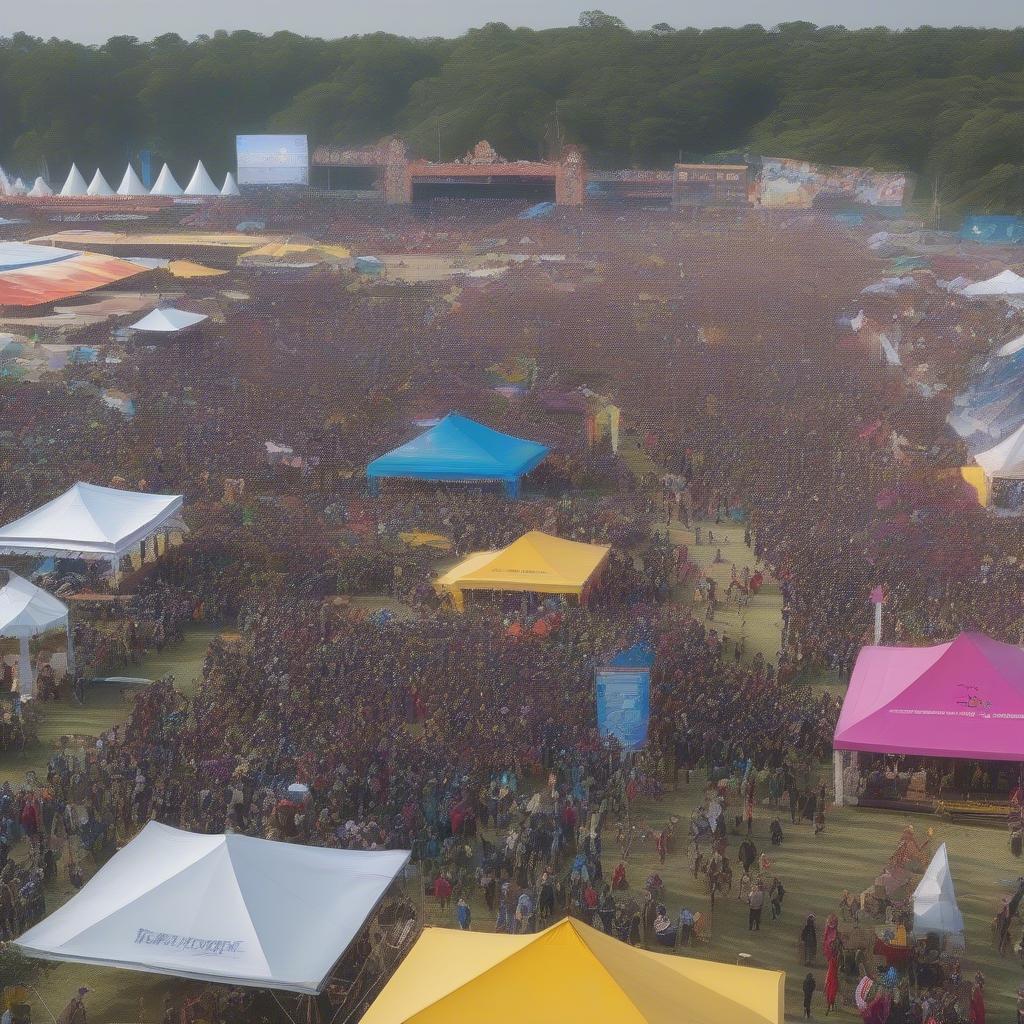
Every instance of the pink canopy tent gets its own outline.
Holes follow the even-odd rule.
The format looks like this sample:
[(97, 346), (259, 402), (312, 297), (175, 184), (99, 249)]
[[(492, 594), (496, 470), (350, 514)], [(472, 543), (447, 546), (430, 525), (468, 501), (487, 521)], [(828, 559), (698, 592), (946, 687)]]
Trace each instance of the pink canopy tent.
[(834, 749), (982, 760), (1024, 761), (1024, 650), (975, 633), (965, 633), (948, 643), (927, 647), (864, 646), (858, 657), (836, 729)]

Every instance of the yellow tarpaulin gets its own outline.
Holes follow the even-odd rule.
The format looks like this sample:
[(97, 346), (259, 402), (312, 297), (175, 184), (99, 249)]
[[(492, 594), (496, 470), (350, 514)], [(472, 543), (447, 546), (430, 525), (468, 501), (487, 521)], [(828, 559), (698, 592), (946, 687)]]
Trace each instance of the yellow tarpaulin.
[(470, 589), (569, 594), (581, 597), (590, 581), (604, 564), (610, 551), (608, 546), (581, 543), (567, 540), (532, 530), (502, 550), (475, 552), (435, 581), (435, 590), (440, 594), (450, 594), (456, 609), (464, 608), (464, 591)]
[(978, 496), (979, 504), (984, 507), (988, 506), (991, 494), (991, 487), (990, 482), (981, 466), (965, 466), (960, 468), (960, 474), (963, 480), (973, 488)]
[(174, 276), (185, 279), (225, 275), (227, 271), (208, 267), (189, 260), (171, 260), (165, 269)]
[(245, 253), (239, 260), (240, 264), (280, 264), (325, 262), (334, 263), (348, 261), (351, 256), (350, 250), (343, 246), (324, 244), (312, 241), (278, 241), (266, 244)]
[(73, 248), (97, 246), (172, 247), (193, 247), (250, 249), (267, 244), (273, 239), (265, 235), (250, 235), (238, 232), (192, 232), (146, 233), (135, 234), (102, 230), (80, 229), (70, 229), (31, 239), (35, 243), (47, 243)]
[(781, 1024), (784, 1018), (784, 973), (641, 950), (627, 945), (576, 920), (568, 918), (537, 934), (510, 935), (427, 928), (362, 1019), (362, 1024), (444, 1024), (485, 1021), (489, 1024), (564, 1024), (584, 1021), (588, 1024)]
[(425, 531), (416, 530), (399, 533), (400, 539), (406, 544), (412, 547), (426, 546), (446, 551), (451, 549), (453, 543), (442, 535)]

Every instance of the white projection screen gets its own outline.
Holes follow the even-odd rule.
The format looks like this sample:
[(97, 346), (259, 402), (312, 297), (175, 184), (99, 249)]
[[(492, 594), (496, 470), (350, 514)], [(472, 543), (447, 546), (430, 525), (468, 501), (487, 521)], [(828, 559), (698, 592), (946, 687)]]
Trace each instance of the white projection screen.
[(306, 135), (236, 135), (238, 185), (308, 185), (309, 176), (308, 143)]

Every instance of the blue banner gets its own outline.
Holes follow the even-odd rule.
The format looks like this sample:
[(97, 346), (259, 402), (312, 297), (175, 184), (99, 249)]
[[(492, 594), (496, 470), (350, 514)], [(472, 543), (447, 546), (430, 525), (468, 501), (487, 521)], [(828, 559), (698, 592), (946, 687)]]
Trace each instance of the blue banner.
[(596, 707), (599, 732), (604, 737), (615, 736), (626, 750), (637, 750), (646, 743), (650, 713), (650, 667), (622, 668), (607, 666), (596, 669)]

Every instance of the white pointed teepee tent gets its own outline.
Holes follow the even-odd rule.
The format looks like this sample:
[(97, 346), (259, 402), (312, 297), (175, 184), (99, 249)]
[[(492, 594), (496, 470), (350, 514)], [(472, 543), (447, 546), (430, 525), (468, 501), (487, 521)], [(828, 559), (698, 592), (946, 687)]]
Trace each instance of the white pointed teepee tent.
[(88, 194), (88, 185), (75, 164), (73, 163), (63, 186), (60, 192), (60, 196), (73, 196), (80, 197)]
[(200, 159), (191, 178), (184, 191), (187, 196), (219, 196), (219, 190), (207, 172), (205, 167)]
[(109, 196), (114, 194), (113, 190), (98, 167), (87, 189), (89, 196)]
[(225, 181), (220, 193), (223, 197), (236, 196), (240, 196), (240, 191), (234, 176), (230, 171), (226, 176)]
[(52, 190), (42, 177), (37, 177), (28, 195), (32, 197), (43, 197), (53, 195)]
[(16, 195), (27, 195), (28, 189), (21, 177), (17, 177), (12, 187), (12, 192)]
[(992, 278), (969, 285), (962, 290), (961, 294), (967, 297), (975, 297), (1017, 295), (1024, 294), (1024, 278), (1009, 269), (1007, 269)]
[(141, 196), (149, 194), (149, 191), (139, 178), (130, 163), (129, 163), (125, 171), (120, 184), (117, 190), (117, 194), (124, 196)]
[(11, 195), (11, 186), (8, 178), (3, 168), (0, 166), (0, 195)]
[(173, 196), (179, 196), (183, 194), (181, 189), (170, 170), (169, 166), (165, 163), (151, 191), (152, 195)]
[(936, 852), (913, 896), (914, 935), (922, 936), (929, 932), (937, 932), (963, 944), (964, 921), (957, 903), (945, 842)]

